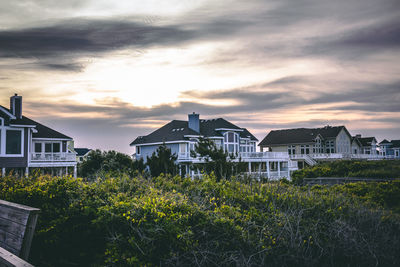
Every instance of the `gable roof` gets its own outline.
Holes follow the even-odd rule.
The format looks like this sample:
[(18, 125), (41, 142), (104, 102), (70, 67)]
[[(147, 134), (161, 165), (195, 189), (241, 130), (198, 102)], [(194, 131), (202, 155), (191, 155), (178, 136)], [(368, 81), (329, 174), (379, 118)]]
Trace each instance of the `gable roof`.
[(363, 147), (366, 146), (371, 146), (372, 142), (375, 140), (375, 142), (377, 142), (375, 138), (376, 137), (360, 137), (362, 138), (357, 138), (360, 142)]
[(390, 142), (386, 139), (385, 139), (378, 144), (389, 144), (392, 142)]
[[(28, 118), (24, 116), (22, 116), (22, 118), (11, 119), (10, 121), (10, 125), (19, 125), (30, 126), (34, 126), (37, 131), (36, 133), (33, 133), (32, 137), (35, 138), (40, 138), (61, 139), (65, 139), (72, 140), (72, 138), (59, 132), (48, 127), (38, 122)], [(6, 107), (0, 106), (4, 109), (9, 113), (9, 109), (5, 108)]]
[(351, 141), (352, 145), (354, 142), (357, 143), (357, 144), (360, 148), (362, 145), (358, 137), (354, 136), (352, 136)]
[(91, 151), (91, 149), (85, 148), (74, 148), (74, 149), (77, 154), (76, 156), (83, 156), (87, 154), (87, 153)]
[(322, 128), (301, 128), (278, 130), (274, 130), (270, 131), (268, 135), (260, 142), (259, 146), (280, 145), (289, 144), (310, 143), (314, 142), (318, 135), (322, 136), (323, 139), (327, 139), (336, 138), (343, 128), (350, 137), (350, 135), (347, 130), (344, 126), (326, 126)]
[(222, 137), (222, 134), (216, 129), (227, 129), (240, 130), (240, 137), (245, 138), (251, 137), (251, 140), (257, 141), (257, 138), (252, 135), (247, 129), (241, 128), (221, 118), (205, 120), (200, 120), (200, 133), (193, 130), (189, 128), (187, 121), (178, 120), (174, 120), (170, 122), (146, 136), (139, 136), (130, 144), (131, 146), (139, 144), (159, 143), (185, 140), (189, 140), (188, 136), (192, 135), (192, 136), (215, 137)]

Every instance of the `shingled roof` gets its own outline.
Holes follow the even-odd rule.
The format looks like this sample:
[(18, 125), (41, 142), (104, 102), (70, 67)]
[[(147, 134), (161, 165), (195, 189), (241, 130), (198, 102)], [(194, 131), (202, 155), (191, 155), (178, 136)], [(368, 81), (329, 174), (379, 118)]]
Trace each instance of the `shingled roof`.
[(218, 119), (200, 120), (200, 133), (193, 130), (188, 127), (188, 121), (174, 120), (165, 125), (146, 136), (139, 136), (130, 144), (131, 146), (141, 144), (157, 143), (186, 140), (189, 140), (189, 138), (184, 136), (201, 136), (205, 137), (222, 136), (220, 132), (216, 129), (228, 129), (239, 130), (240, 136), (242, 138), (250, 138), (251, 140), (258, 141), (256, 137), (250, 133), (247, 129), (239, 127), (221, 118), (216, 118)]
[[(42, 124), (27, 117), (23, 116), (22, 117), (22, 118), (13, 119), (9, 121), (10, 126), (11, 125), (16, 125), (33, 126), (37, 131), (37, 133), (33, 133), (33, 138), (40, 138), (61, 139), (67, 139), (72, 140), (72, 138), (59, 132), (48, 127)], [(10, 112), (9, 109), (8, 109), (3, 106), (0, 106), (6, 110), (6, 111)]]
[(274, 130), (270, 131), (268, 135), (260, 142), (259, 146), (281, 145), (290, 144), (313, 143), (319, 134), (323, 139), (329, 139), (336, 138), (339, 133), (343, 129), (350, 135), (347, 130), (344, 126), (326, 126), (322, 128), (301, 128), (278, 130)]
[(399, 148), (400, 146), (400, 140), (391, 140), (392, 146), (394, 148)]
[(375, 138), (376, 137), (361, 137), (363, 138), (358, 138), (358, 139), (363, 147), (367, 146), (371, 146), (371, 145), (374, 139), (376, 143), (377, 142)]

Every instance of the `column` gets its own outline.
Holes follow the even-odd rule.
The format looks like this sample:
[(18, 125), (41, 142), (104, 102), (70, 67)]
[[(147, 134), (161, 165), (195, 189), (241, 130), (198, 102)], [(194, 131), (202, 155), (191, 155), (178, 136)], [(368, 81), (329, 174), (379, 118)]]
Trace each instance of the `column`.
[(251, 173), (251, 162), (248, 162), (248, 172)]
[(6, 175), (6, 168), (2, 168), (2, 177), (5, 177)]
[(77, 165), (74, 165), (74, 178), (77, 178)]
[(268, 178), (270, 178), (270, 162), (268, 161), (266, 162), (267, 174)]
[(25, 170), (25, 177), (28, 177), (29, 175), (29, 167), (26, 167)]
[(278, 177), (281, 178), (280, 169), (280, 163), (278, 160), (277, 164), (278, 162)]
[(68, 176), (68, 167), (65, 167), (65, 175)]

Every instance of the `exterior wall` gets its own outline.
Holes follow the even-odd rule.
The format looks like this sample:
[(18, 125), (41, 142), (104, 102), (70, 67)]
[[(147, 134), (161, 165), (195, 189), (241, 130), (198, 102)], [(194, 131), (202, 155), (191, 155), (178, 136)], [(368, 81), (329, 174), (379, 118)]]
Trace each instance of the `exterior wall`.
[(342, 129), (336, 138), (335, 146), (336, 148), (336, 153), (349, 154), (351, 153), (351, 138), (346, 132), (344, 129)]
[[(271, 152), (288, 152), (288, 146), (271, 146)], [(296, 145), (296, 154), (298, 154), (297, 150), (298, 151), (300, 152), (300, 146)]]
[[(28, 129), (25, 128), (23, 131), (24, 141), (23, 148), (23, 157), (0, 157), (0, 167), (3, 168), (20, 168), (27, 167), (28, 165)], [(5, 147), (5, 142), (4, 144), (0, 144)]]
[[(145, 163), (147, 161), (147, 157), (151, 157), (152, 153), (156, 151), (160, 145), (150, 145), (148, 146), (144, 145), (144, 146), (142, 145), (140, 149), (140, 155), (136, 154), (136, 159), (141, 159), (142, 157)], [(175, 144), (166, 144), (166, 147), (170, 149), (171, 149), (172, 154), (174, 154), (178, 155), (179, 151), (179, 144), (177, 143), (173, 143)]]
[(362, 151), (361, 147), (356, 143), (358, 142), (352, 142), (351, 149), (351, 153), (354, 154), (361, 154)]

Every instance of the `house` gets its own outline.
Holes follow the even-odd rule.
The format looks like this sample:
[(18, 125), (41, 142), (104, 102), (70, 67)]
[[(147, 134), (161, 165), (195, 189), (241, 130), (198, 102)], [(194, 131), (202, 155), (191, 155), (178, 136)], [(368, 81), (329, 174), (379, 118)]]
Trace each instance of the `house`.
[(376, 141), (375, 137), (361, 137), (361, 135), (356, 135), (355, 138), (357, 138), (361, 144), (361, 154), (372, 155), (376, 155), (378, 154), (377, 145), (377, 139)]
[(73, 172), (76, 177), (76, 161), (72, 138), (31, 119), (22, 115), (22, 96), (15, 95), (10, 98), (10, 109), (0, 105), (0, 167), (2, 171), (2, 175), (5, 175), (7, 171), (24, 172), (27, 176), (32, 168), (44, 168), (60, 175), (64, 173), (69, 173)]
[(353, 155), (362, 154), (362, 145), (359, 139), (355, 136), (352, 137), (351, 146), (351, 152)]
[(360, 143), (354, 140), (345, 126), (326, 126), (321, 128), (301, 128), (278, 130), (272, 130), (267, 135), (259, 144), (261, 151), (283, 152), (287, 151), (292, 159), (297, 161), (299, 168), (303, 168), (306, 164), (311, 166), (316, 164), (319, 161), (332, 160), (346, 158), (350, 157), (353, 148), (358, 151)]
[(199, 164), (204, 163), (204, 160), (198, 157), (193, 157), (191, 153), (194, 149), (196, 144), (200, 138), (206, 138), (212, 140), (217, 146), (222, 148), (230, 154), (236, 155), (236, 160), (240, 160), (248, 163), (249, 172), (256, 172), (263, 173), (269, 177), (290, 177), (290, 169), (293, 165), (290, 160), (286, 151), (283, 153), (256, 153), (256, 146), (257, 138), (246, 129), (238, 126), (222, 118), (210, 119), (201, 119), (199, 114), (194, 113), (188, 115), (188, 121), (177, 120), (173, 120), (155, 131), (145, 136), (139, 136), (129, 145), (135, 147), (135, 153), (133, 156), (136, 160), (143, 159), (145, 163), (148, 156), (149, 158), (157, 149), (160, 145), (165, 144), (177, 157), (177, 163), (180, 167), (181, 174), (192, 172), (192, 176), (196, 170), (192, 169), (193, 164)]
[(75, 152), (77, 153), (76, 155), (76, 159), (77, 163), (82, 163), (87, 157), (90, 151), (92, 151), (91, 149), (85, 148), (74, 148)]
[(400, 159), (400, 140), (392, 140), (389, 142), (388, 140), (384, 139), (383, 141), (379, 143), (380, 151), (380, 155), (388, 159)]

